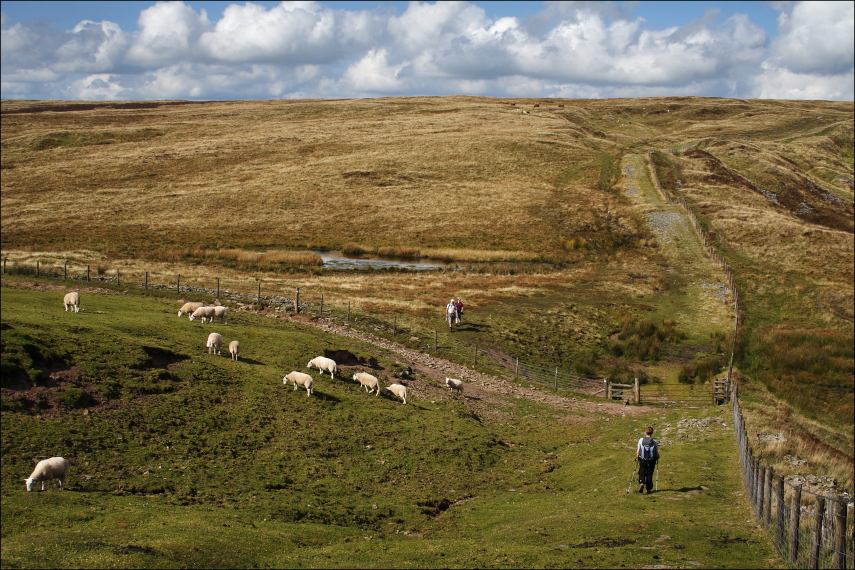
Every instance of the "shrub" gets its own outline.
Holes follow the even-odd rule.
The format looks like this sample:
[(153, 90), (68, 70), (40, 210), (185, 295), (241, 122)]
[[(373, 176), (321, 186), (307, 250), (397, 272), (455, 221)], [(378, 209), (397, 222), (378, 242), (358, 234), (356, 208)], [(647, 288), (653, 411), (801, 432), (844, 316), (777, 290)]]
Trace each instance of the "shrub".
[(73, 409), (85, 407), (89, 404), (90, 398), (83, 390), (74, 387), (57, 392), (57, 399), (63, 404)]
[(722, 355), (706, 356), (700, 360), (687, 364), (682, 367), (678, 376), (678, 381), (682, 383), (691, 384), (698, 382), (703, 383), (708, 381), (714, 377), (721, 369), (725, 364), (725, 360)]
[(662, 355), (662, 343), (671, 342), (678, 342), (684, 338), (685, 334), (678, 331), (676, 327), (676, 321), (672, 319), (666, 319), (659, 323), (629, 315), (621, 320), (621, 330), (618, 334), (617, 340), (610, 343), (609, 350), (614, 356), (637, 360), (658, 360)]
[(0, 399), (0, 410), (7, 412), (20, 413), (24, 413), (28, 411), (26, 405), (21, 400), (13, 398), (8, 398), (3, 395)]

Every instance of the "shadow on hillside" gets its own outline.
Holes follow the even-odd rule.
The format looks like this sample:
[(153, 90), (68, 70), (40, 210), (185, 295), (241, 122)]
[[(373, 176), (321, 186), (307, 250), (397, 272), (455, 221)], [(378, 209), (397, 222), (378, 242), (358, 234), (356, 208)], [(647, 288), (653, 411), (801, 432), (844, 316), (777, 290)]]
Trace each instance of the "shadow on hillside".
[(490, 329), (489, 325), (463, 322), (455, 326), (455, 330), (469, 332), (482, 332), (486, 329)]
[(336, 404), (341, 402), (341, 399), (337, 397), (330, 394), (326, 394), (313, 389), (312, 396), (313, 397), (326, 402), (330, 402)]

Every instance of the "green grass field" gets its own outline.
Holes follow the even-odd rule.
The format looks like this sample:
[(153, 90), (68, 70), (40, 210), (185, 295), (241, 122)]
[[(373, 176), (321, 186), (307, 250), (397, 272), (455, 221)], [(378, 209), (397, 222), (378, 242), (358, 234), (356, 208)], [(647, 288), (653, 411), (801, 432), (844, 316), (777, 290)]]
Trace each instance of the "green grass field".
[[(716, 567), (781, 567), (767, 536), (755, 527), (745, 502), (727, 407), (676, 411), (602, 408), (592, 399), (593, 412), (492, 395), (489, 408), (475, 407), (475, 396), (455, 400), (424, 376), (411, 380), (411, 404), (365, 394), (349, 376), (376, 361), (375, 373), (386, 383), (395, 361), (384, 351), (297, 323), (246, 313), (233, 313), (227, 326), (176, 318), (176, 301), (107, 290), (83, 294), (81, 313), (63, 312), (60, 291), (14, 287), (7, 283), (2, 290), (3, 350), (8, 362), (30, 359), (55, 375), (14, 401), (4, 397), (2, 417), (2, 567), (473, 567), (602, 567), (660, 565)], [(664, 442), (658, 494), (626, 494), (637, 437), (650, 422)], [(318, 392), (312, 397), (282, 386), (282, 376), (326, 350), (347, 350), (367, 364), (346, 366), (334, 380), (314, 374)], [(67, 491), (25, 492), (23, 482), (37, 457), (61, 455), (72, 461)], [(238, 362), (205, 352), (204, 339), (214, 329), (242, 343), (244, 357)], [(710, 429), (679, 431), (678, 420), (715, 417)], [(76, 388), (87, 394), (88, 401), (51, 399)], [(40, 389), (53, 394), (38, 405)], [(15, 376), (6, 370), (4, 388)]]
[[(787, 442), (753, 448), (779, 474), (831, 476), (851, 492), (855, 457), (853, 209), (853, 103), (681, 97), (558, 101), (455, 96), (342, 100), (155, 102), (134, 111), (104, 103), (2, 101), (1, 245), (5, 278), (31, 285), (3, 287), (3, 565), (26, 564), (19, 556), (67, 527), (71, 514), (40, 534), (18, 534), (29, 519), (4, 515), (39, 499), (19, 491), (35, 457), (63, 453), (73, 459), (74, 492), (158, 513), (144, 533), (127, 520), (110, 521), (108, 538), (78, 541), (112, 560), (101, 565), (213, 565), (214, 541), (238, 527), (316, 529), (315, 534), (289, 533), (287, 559), (268, 545), (258, 558), (236, 558), (234, 565), (398, 565), (391, 553), (416, 565), (648, 565), (702, 565), (763, 565), (773, 557), (744, 510), (727, 429), (704, 432), (703, 446), (679, 438), (671, 448), (671, 496), (619, 496), (630, 469), (620, 463), (646, 421), (664, 431), (683, 417), (715, 415), (718, 410), (606, 410), (595, 402), (548, 405), (485, 391), (455, 402), (426, 374), (412, 380), (413, 405), (364, 395), (351, 380), (319, 378), (316, 398), (282, 388), (282, 376), (324, 351), (349, 350), (348, 373), (374, 366), (385, 382), (400, 366), (398, 354), (321, 332), (309, 324), (239, 311), (221, 332), (242, 341), (247, 360), (238, 363), (204, 353), (206, 326), (176, 318), (176, 294), (136, 289), (149, 274), (153, 283), (222, 289), (289, 296), (299, 287), (303, 300), (342, 320), (352, 306), (355, 328), (427, 351), (451, 295), (467, 303), (465, 324), (443, 341), (440, 353), (468, 366), (474, 344), (544, 368), (625, 380), (692, 382), (703, 391), (736, 349), (734, 364), (749, 436), (780, 433)], [(333, 271), (319, 266), (316, 251), (329, 249), (449, 262), (444, 271)], [(62, 289), (76, 282), (31, 276), (34, 263), (73, 276), (122, 276), (122, 287), (86, 285), (83, 314), (58, 311)], [(653, 173), (670, 196), (684, 199), (715, 250), (734, 272), (742, 327), (734, 327), (733, 294), (720, 267), (705, 255), (684, 211), (661, 197)], [(188, 512), (204, 512), (216, 522), (183, 530)], [(670, 529), (645, 532), (656, 513)], [(255, 548), (258, 533), (225, 552)], [(526, 518), (556, 521), (553, 528), (518, 523)], [(155, 540), (179, 540), (180, 557)], [(478, 371), (511, 374), (481, 359)], [(787, 454), (809, 462), (798, 466), (784, 460)], [(138, 535), (116, 542), (116, 532)]]

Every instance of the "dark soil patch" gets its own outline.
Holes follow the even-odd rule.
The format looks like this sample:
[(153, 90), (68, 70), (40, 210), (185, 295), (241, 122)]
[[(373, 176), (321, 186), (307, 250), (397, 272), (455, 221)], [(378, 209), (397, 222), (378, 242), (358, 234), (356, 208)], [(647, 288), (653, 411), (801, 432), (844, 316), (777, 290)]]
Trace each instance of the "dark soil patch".
[(635, 540), (626, 538), (602, 538), (591, 541), (586, 541), (575, 546), (575, 548), (586, 548), (603, 547), (607, 548), (627, 546), (636, 542)]

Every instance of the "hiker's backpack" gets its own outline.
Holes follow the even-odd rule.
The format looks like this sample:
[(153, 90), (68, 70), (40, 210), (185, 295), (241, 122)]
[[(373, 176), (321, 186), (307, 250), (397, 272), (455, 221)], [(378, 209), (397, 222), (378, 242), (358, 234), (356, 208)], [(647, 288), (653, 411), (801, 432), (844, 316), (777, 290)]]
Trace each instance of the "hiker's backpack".
[(643, 460), (654, 460), (656, 455), (656, 443), (654, 439), (649, 437), (644, 437), (641, 443), (641, 451), (640, 458)]

